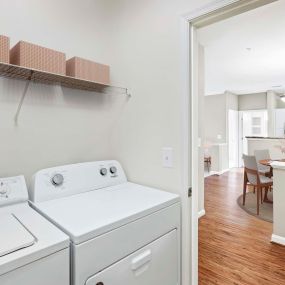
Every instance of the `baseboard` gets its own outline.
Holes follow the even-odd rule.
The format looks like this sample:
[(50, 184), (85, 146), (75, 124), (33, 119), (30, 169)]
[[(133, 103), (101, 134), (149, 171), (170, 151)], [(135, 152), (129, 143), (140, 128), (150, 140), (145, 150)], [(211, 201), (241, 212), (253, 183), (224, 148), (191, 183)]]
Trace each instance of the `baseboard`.
[(224, 169), (226, 170), (218, 171), (212, 171), (211, 170), (210, 175), (218, 175), (219, 176), (230, 170), (231, 169)]
[(205, 215), (206, 213), (204, 208), (203, 210), (199, 211), (198, 214), (198, 219), (199, 219)]
[(284, 245), (285, 247), (285, 237), (277, 236), (279, 235), (272, 234), (271, 241), (271, 242), (276, 243), (282, 245)]

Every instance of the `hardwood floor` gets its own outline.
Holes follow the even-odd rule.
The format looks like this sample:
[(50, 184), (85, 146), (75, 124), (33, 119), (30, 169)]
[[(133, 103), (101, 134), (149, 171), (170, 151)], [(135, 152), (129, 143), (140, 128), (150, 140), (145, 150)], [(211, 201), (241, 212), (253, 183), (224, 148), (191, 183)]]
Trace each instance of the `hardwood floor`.
[(242, 193), (243, 176), (241, 170), (234, 170), (219, 176), (210, 176), (205, 179), (205, 202), (206, 216), (202, 217), (199, 222), (199, 285), (205, 285), (218, 284), (225, 285), (229, 284), (246, 285), (285, 285), (285, 247), (270, 243), (272, 231), (272, 224), (258, 219), (248, 214), (238, 206), (236, 200)]

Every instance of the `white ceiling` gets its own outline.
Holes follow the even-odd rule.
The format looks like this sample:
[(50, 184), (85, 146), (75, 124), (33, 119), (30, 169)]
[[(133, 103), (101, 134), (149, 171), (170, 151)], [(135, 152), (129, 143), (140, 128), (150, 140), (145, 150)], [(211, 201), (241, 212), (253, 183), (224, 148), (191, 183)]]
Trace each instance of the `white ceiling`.
[(262, 92), (274, 89), (285, 89), (285, 0), (279, 0), (279, 1), (206, 27), (202, 28), (198, 30), (198, 36), (199, 42), (205, 47), (205, 65), (206, 95), (220, 94), (229, 91), (239, 94)]

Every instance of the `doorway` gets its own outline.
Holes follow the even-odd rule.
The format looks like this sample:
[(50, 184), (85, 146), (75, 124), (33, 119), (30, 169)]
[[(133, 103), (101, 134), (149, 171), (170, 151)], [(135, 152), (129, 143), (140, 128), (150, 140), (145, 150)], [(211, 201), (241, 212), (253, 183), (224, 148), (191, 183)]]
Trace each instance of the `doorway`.
[[(192, 193), (192, 197), (190, 198), (189, 211), (191, 215), (190, 223), (191, 222), (189, 238), (192, 240), (190, 244), (191, 250), (190, 271), (188, 276), (190, 276), (189, 284), (198, 284), (198, 253), (196, 249), (198, 248), (198, 224), (197, 220), (199, 194), (199, 175), (198, 171), (199, 165), (199, 158), (198, 151), (201, 147), (201, 141), (199, 137), (198, 102), (199, 87), (198, 50), (198, 45), (196, 35), (197, 29), (216, 22), (276, 1), (247, 1), (216, 1), (214, 5), (209, 6), (204, 9), (192, 13), (184, 18), (186, 21), (184, 28), (185, 42), (191, 42), (187, 49), (186, 62), (190, 62), (190, 68), (184, 68), (187, 75), (185, 79), (187, 92), (183, 98), (183, 103), (185, 112), (182, 115), (184, 119), (189, 120), (184, 127), (184, 136), (189, 141), (188, 146), (184, 145), (184, 158), (185, 156), (184, 166), (187, 170), (184, 182), (185, 187), (189, 193)], [(233, 140), (238, 136), (237, 129), (238, 118), (236, 113), (232, 113), (231, 116), (235, 116), (234, 131), (229, 135)], [(231, 162), (234, 166), (238, 161), (236, 152)], [(184, 276), (183, 281), (187, 280), (187, 276), (185, 266), (189, 263), (184, 263)], [(236, 141), (235, 146), (231, 143), (231, 147), (236, 147)], [(189, 192), (188, 189), (192, 189), (192, 192)], [(189, 92), (191, 95), (189, 99)]]

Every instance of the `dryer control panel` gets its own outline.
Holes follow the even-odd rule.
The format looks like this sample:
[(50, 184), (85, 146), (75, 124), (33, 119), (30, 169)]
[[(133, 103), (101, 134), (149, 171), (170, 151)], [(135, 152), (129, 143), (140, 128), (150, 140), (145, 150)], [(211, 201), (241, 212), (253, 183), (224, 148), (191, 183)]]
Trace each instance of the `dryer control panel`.
[(28, 201), (28, 193), (24, 176), (18, 176), (14, 177), (0, 178), (0, 207), (6, 205), (18, 203)]
[(29, 197), (32, 202), (43, 202), (49, 200), (57, 199), (90, 191), (94, 191), (103, 188), (126, 183), (127, 181), (124, 171), (119, 162), (114, 160), (109, 160), (107, 161), (98, 161), (75, 164), (55, 167), (41, 170), (35, 174), (33, 178), (34, 180), (32, 186), (29, 190)]

